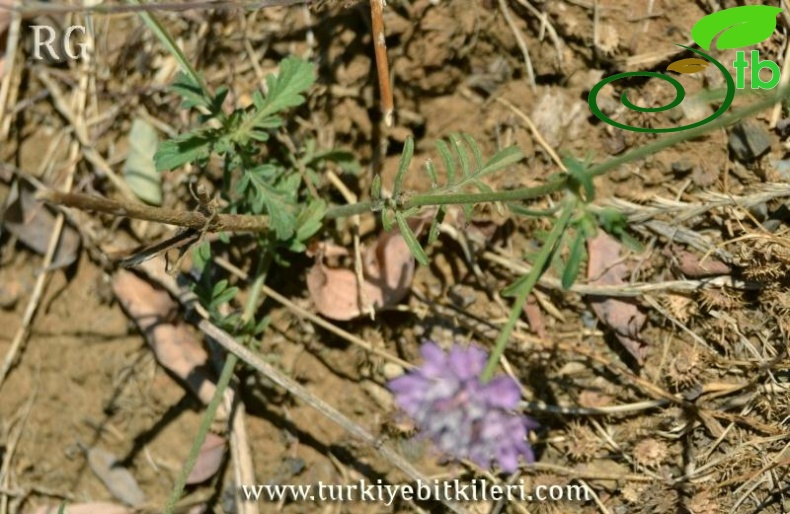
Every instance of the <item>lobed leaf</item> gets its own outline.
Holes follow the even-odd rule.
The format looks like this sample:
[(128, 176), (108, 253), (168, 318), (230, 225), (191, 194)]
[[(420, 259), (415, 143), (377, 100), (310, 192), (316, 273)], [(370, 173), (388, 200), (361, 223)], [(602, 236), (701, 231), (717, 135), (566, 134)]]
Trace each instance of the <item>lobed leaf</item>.
[(161, 143), (154, 157), (155, 164), (158, 171), (163, 171), (175, 169), (187, 163), (205, 159), (209, 157), (211, 150), (213, 138), (207, 133), (203, 132), (193, 132), (180, 135), (174, 139), (168, 140)]

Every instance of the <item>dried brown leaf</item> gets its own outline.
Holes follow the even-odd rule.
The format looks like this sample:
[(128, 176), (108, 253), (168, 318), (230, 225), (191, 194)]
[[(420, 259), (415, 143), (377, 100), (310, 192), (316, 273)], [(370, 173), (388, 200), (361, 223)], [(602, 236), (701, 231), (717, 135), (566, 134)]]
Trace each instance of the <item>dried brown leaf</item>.
[(138, 485), (136, 480), (128, 470), (120, 465), (117, 458), (111, 453), (96, 447), (88, 449), (87, 454), (88, 462), (91, 469), (103, 483), (113, 496), (127, 505), (132, 506), (139, 506), (145, 503), (145, 495)]
[(204, 370), (208, 357), (200, 341), (185, 324), (172, 321), (177, 310), (177, 305), (166, 291), (156, 288), (130, 271), (120, 270), (114, 276), (113, 289), (121, 304), (129, 316), (138, 326), (146, 338), (160, 364), (186, 383), (193, 392), (205, 403), (209, 402), (215, 391), (213, 380)]
[(674, 248), (666, 248), (663, 254), (674, 259), (677, 265), (678, 270), (685, 276), (689, 278), (701, 278), (722, 275), (727, 275), (732, 272), (731, 268), (726, 264), (713, 257), (708, 257), (703, 260), (693, 253), (686, 250)]
[(197, 460), (187, 479), (186, 483), (190, 485), (201, 483), (213, 477), (221, 467), (225, 453), (226, 445), (226, 438), (210, 432), (207, 436), (201, 447)]
[[(339, 250), (333, 245), (324, 245), (317, 251), (316, 262), (307, 275), (307, 284), (310, 296), (318, 312), (328, 318), (336, 320), (349, 320), (359, 316), (371, 307), (378, 309), (388, 308), (395, 305), (404, 298), (410, 289), (415, 269), (415, 261), (400, 231), (396, 228), (380, 235), (375, 246), (364, 249), (362, 256), (363, 271), (362, 298), (366, 305), (361, 305), (357, 276), (353, 271), (342, 268), (332, 268), (327, 266), (324, 259), (331, 253), (337, 255)], [(421, 232), (427, 222), (424, 218), (414, 218), (407, 221), (416, 235)]]
[(541, 338), (547, 338), (548, 336), (544, 319), (540, 308), (534, 295), (530, 295), (527, 300), (524, 306), (524, 312), (527, 318), (528, 323), (533, 332)]
[[(35, 187), (24, 180), (18, 180), (12, 186), (2, 218), (3, 227), (18, 238), (21, 242), (34, 251), (42, 255), (46, 253), (55, 224), (56, 217), (49, 208), (42, 203), (35, 200)], [(66, 224), (61, 233), (60, 240), (53, 259), (52, 268), (66, 267), (71, 264), (77, 259), (80, 246), (80, 236), (74, 228)]]
[[(639, 339), (639, 333), (647, 318), (638, 308), (633, 300), (625, 298), (609, 298), (601, 296), (590, 296), (588, 299), (593, 310), (599, 320), (613, 330), (618, 340), (623, 346), (637, 361), (641, 366), (647, 353), (647, 344)], [(626, 284), (625, 279), (629, 272), (627, 265), (623, 262), (620, 256), (621, 244), (615, 239), (602, 231), (598, 236), (588, 241), (588, 281), (594, 285), (611, 285)]]

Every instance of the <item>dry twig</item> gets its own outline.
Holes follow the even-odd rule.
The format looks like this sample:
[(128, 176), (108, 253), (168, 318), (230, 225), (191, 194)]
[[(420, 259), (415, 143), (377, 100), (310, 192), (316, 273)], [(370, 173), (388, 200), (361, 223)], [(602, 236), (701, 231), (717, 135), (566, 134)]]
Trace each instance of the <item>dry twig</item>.
[(372, 27), (372, 32), (380, 92), (382, 113), (386, 127), (393, 127), (394, 105), (393, 95), (390, 82), (390, 77), (383, 18), (383, 10), (384, 0), (370, 0)]

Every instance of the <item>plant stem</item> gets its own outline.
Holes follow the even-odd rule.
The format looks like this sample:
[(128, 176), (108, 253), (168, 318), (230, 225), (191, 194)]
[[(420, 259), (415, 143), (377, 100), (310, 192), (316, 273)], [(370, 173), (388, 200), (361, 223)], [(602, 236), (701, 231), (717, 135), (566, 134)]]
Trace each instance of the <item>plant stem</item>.
[[(232, 377), (236, 365), (239, 359), (236, 354), (228, 352), (213, 396), (205, 412), (186, 462), (179, 475), (165, 510), (165, 514), (171, 514), (183, 492), (188, 476), (194, 467), (209, 430), (216, 416), (217, 411)], [(253, 283), (250, 295), (247, 299), (241, 318), (244, 325), (252, 320), (259, 303), (263, 286), (272, 260), (269, 256), (269, 252), (263, 250), (258, 261), (256, 277)], [(252, 336), (248, 336), (245, 341), (247, 345)]]
[(164, 512), (166, 514), (172, 514), (176, 504), (179, 500), (184, 489), (189, 474), (194, 467), (200, 452), (200, 450), (205, 440), (220, 404), (224, 397), (224, 393), (228, 386), (232, 377), (238, 358), (234, 353), (228, 353), (214, 394), (204, 414), (203, 419), (196, 435), (186, 462), (179, 475)]
[[(190, 76), (193, 81), (198, 84), (205, 99), (210, 102), (212, 97), (211, 93), (203, 80), (191, 64), (181, 49), (164, 28), (155, 16), (146, 10), (141, 10), (137, 12), (144, 22), (170, 53), (179, 63), (183, 72)], [(127, 0), (128, 3), (139, 6), (140, 4), (139, 0)]]
[[(509, 202), (532, 199), (562, 190), (566, 183), (566, 177), (554, 179), (540, 186), (516, 189), (506, 191), (483, 193), (436, 194), (426, 193), (414, 195), (402, 202), (398, 209), (404, 211), (414, 207), (446, 205), (451, 204), (470, 204), (486, 202)], [(333, 219), (347, 217), (372, 211), (376, 205), (376, 202), (369, 201), (329, 208), (326, 219)]]
[(555, 223), (539, 253), (530, 272), (512, 285), (509, 289), (515, 289), (516, 296), (507, 321), (498, 336), (494, 347), (481, 376), (481, 381), (486, 382), (491, 379), (508, 342), (513, 329), (522, 312), (528, 296), (539, 279), (551, 257), (563, 232), (567, 226), (576, 208), (576, 201), (572, 197), (567, 200), (560, 216)]

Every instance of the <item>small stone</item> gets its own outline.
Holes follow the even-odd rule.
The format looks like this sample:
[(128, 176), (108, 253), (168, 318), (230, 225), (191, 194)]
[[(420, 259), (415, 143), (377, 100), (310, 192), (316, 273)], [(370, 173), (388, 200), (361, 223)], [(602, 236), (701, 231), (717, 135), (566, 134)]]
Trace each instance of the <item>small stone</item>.
[(391, 380), (399, 376), (403, 375), (404, 371), (403, 367), (397, 363), (389, 362), (385, 362), (381, 368), (384, 379)]
[(749, 208), (749, 211), (754, 218), (762, 222), (768, 218), (768, 208), (766, 203), (762, 202)]
[(672, 163), (671, 166), (672, 172), (678, 174), (687, 174), (693, 170), (693, 165), (690, 161), (686, 160), (677, 161)]
[(783, 118), (777, 122), (775, 129), (778, 134), (782, 137), (787, 137), (790, 133), (790, 118)]
[(463, 309), (469, 306), (475, 302), (477, 298), (474, 289), (469, 286), (461, 284), (456, 284), (449, 289), (448, 294), (449, 299), (458, 307)]
[(5, 309), (11, 309), (14, 307), (21, 296), (22, 292), (22, 287), (19, 281), (15, 280), (11, 280), (0, 283), (0, 308)]
[(778, 175), (780, 179), (785, 181), (790, 182), (790, 160), (771, 160), (770, 164), (773, 169)]
[(769, 150), (771, 146), (771, 140), (770, 135), (763, 126), (757, 123), (749, 121), (743, 121), (736, 124), (730, 134), (729, 141), (729, 146), (736, 158), (742, 162), (747, 163), (752, 161), (761, 156)]
[(772, 233), (774, 233), (781, 225), (781, 220), (775, 219), (768, 219), (762, 223), (763, 227), (768, 231)]

